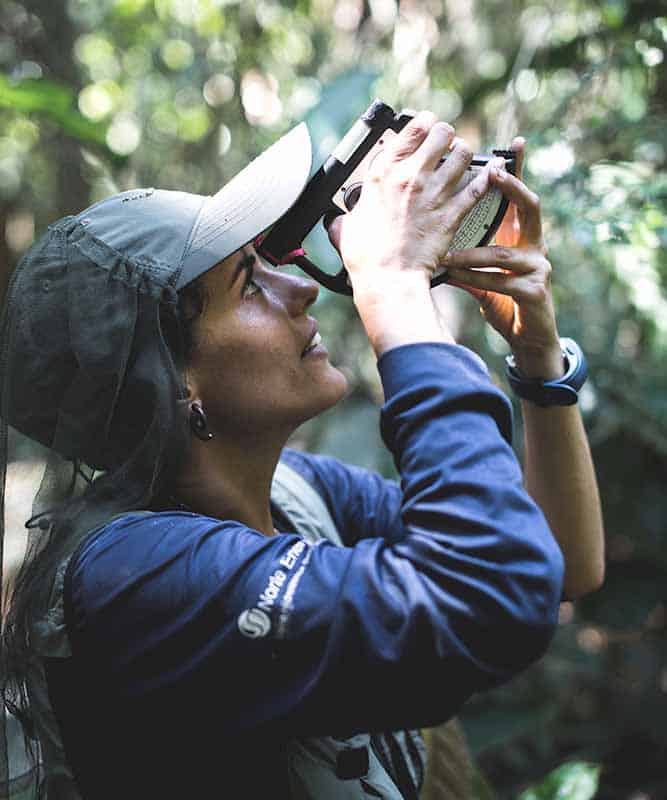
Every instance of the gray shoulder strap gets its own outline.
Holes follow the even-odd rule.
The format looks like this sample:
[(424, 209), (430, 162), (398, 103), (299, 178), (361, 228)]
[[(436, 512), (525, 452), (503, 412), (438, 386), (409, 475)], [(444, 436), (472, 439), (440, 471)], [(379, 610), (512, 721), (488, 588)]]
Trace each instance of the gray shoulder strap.
[[(422, 784), (426, 754), (420, 731), (376, 734), (377, 753), (369, 734), (362, 733), (348, 739), (328, 737), (294, 740), (288, 745), (288, 768), (292, 800), (360, 800), (370, 795), (385, 800), (401, 800), (405, 797), (416, 797)], [(342, 545), (341, 538), (326, 504), (317, 491), (296, 471), (280, 461), (274, 475), (271, 491), (272, 502), (280, 508), (292, 525), (295, 531), (312, 543), (325, 538), (338, 545)], [(347, 760), (348, 750), (354, 750), (357, 757), (363, 753), (365, 760), (356, 780), (340, 780), (337, 776), (342, 760)], [(401, 792), (391, 776), (398, 759), (403, 763), (403, 774), (407, 773), (406, 796)], [(387, 749), (392, 755), (386, 760), (379, 757)]]
[(342, 540), (326, 505), (315, 489), (295, 470), (280, 461), (275, 471), (271, 489), (271, 499), (287, 517), (296, 531), (309, 541), (313, 542), (325, 538), (338, 545), (343, 545)]

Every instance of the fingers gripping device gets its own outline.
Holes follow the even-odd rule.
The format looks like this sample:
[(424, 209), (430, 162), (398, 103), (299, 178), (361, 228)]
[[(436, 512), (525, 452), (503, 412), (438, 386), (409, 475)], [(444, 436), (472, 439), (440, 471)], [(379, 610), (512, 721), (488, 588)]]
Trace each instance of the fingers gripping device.
[[(352, 290), (346, 271), (343, 266), (335, 275), (321, 269), (308, 258), (303, 246), (304, 239), (321, 219), (327, 227), (335, 217), (346, 212), (333, 200), (340, 196), (345, 209), (351, 211), (361, 195), (363, 183), (359, 181), (345, 184), (386, 131), (400, 132), (413, 117), (414, 113), (404, 110), (398, 113), (377, 98), (359, 118), (309, 181), (294, 205), (267, 232), (256, 239), (255, 246), (260, 255), (276, 267), (292, 262), (328, 289), (343, 294), (352, 295)], [(453, 239), (451, 248), (458, 249), (485, 245), (495, 233), (507, 209), (508, 201), (495, 186), (486, 194), (464, 218)], [(494, 156), (502, 156), (506, 162), (506, 169), (514, 174), (516, 158), (512, 150), (494, 150), (491, 155), (476, 154), (454, 191), (462, 190)], [(435, 286), (446, 280), (446, 270), (434, 276), (430, 285)]]

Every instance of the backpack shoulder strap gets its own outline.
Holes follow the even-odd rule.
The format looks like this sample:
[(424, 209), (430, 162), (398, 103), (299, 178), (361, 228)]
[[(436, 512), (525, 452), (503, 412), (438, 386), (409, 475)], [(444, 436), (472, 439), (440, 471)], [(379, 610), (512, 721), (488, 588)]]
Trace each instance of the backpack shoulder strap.
[(284, 463), (279, 461), (274, 475), (271, 490), (271, 499), (283, 512), (297, 532), (312, 543), (324, 538), (340, 546), (343, 542), (325, 503), (316, 490), (295, 470)]
[[(289, 763), (293, 798), (355, 798), (367, 795), (357, 793), (364, 785), (369, 793), (387, 800), (395, 798), (416, 798), (423, 781), (426, 756), (423, 740), (419, 731), (400, 731), (373, 735), (361, 734), (346, 740), (329, 737), (291, 742)], [(322, 539), (327, 539), (339, 546), (343, 543), (329, 510), (320, 495), (302, 475), (281, 461), (274, 475), (271, 492), (271, 500), (286, 516), (295, 531), (312, 543)], [(343, 764), (350, 760), (351, 752), (366, 759), (359, 777), (361, 781), (349, 794), (342, 794), (342, 784), (335, 777)], [(298, 785), (317, 787), (313, 794), (297, 790)]]

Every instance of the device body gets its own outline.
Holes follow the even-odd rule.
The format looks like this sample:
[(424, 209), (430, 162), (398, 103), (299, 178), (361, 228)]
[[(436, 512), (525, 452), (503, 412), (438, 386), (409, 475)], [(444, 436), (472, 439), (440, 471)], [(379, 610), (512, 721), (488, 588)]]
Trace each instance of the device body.
[[(293, 263), (330, 290), (347, 295), (352, 293), (346, 270), (342, 267), (337, 274), (328, 273), (309, 260), (302, 246), (306, 236), (322, 218), (330, 221), (332, 217), (346, 212), (333, 200), (342, 190), (344, 206), (350, 211), (361, 195), (363, 183), (358, 180), (346, 188), (345, 184), (387, 130), (399, 133), (414, 116), (406, 110), (398, 113), (379, 99), (375, 99), (310, 179), (294, 205), (271, 228), (267, 233), (256, 240), (255, 245), (260, 255), (276, 266)], [(499, 190), (493, 188), (465, 217), (452, 242), (452, 248), (474, 247), (486, 244), (496, 231), (509, 204)], [(507, 171), (515, 172), (515, 154), (509, 150), (493, 150), (491, 155), (476, 154), (456, 190), (462, 189), (493, 156), (505, 157)], [(434, 275), (432, 286), (438, 285), (446, 279), (446, 273)]]

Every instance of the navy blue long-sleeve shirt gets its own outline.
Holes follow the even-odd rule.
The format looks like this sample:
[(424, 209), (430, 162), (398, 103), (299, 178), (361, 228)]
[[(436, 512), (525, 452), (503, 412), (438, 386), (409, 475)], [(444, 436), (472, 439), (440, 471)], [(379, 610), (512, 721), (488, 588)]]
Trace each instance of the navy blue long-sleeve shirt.
[[(542, 514), (523, 487), (521, 470), (510, 445), (511, 409), (478, 357), (461, 347), (447, 344), (414, 344), (390, 350), (377, 362), (385, 393), (380, 430), (401, 475), (401, 485), (331, 459), (286, 450), (283, 458), (309, 481), (327, 505), (347, 546), (337, 547), (325, 541), (313, 546), (288, 530), (269, 538), (239, 522), (186, 513), (128, 514), (107, 524), (87, 540), (70, 563), (65, 589), (68, 628), (78, 676), (80, 715), (62, 726), (75, 761), (94, 759), (88, 735), (101, 735), (101, 747), (115, 768), (134, 759), (155, 773), (157, 759), (169, 764), (173, 780), (158, 779), (162, 793), (188, 775), (218, 770), (238, 778), (251, 744), (264, 778), (279, 768), (281, 744), (291, 737), (356, 733), (437, 724), (455, 713), (472, 693), (503, 683), (543, 654), (555, 630), (563, 576), (563, 558)], [(209, 726), (213, 725), (218, 763), (213, 763)], [(67, 699), (62, 693), (54, 705), (62, 711)], [(248, 787), (262, 776), (244, 775)]]

